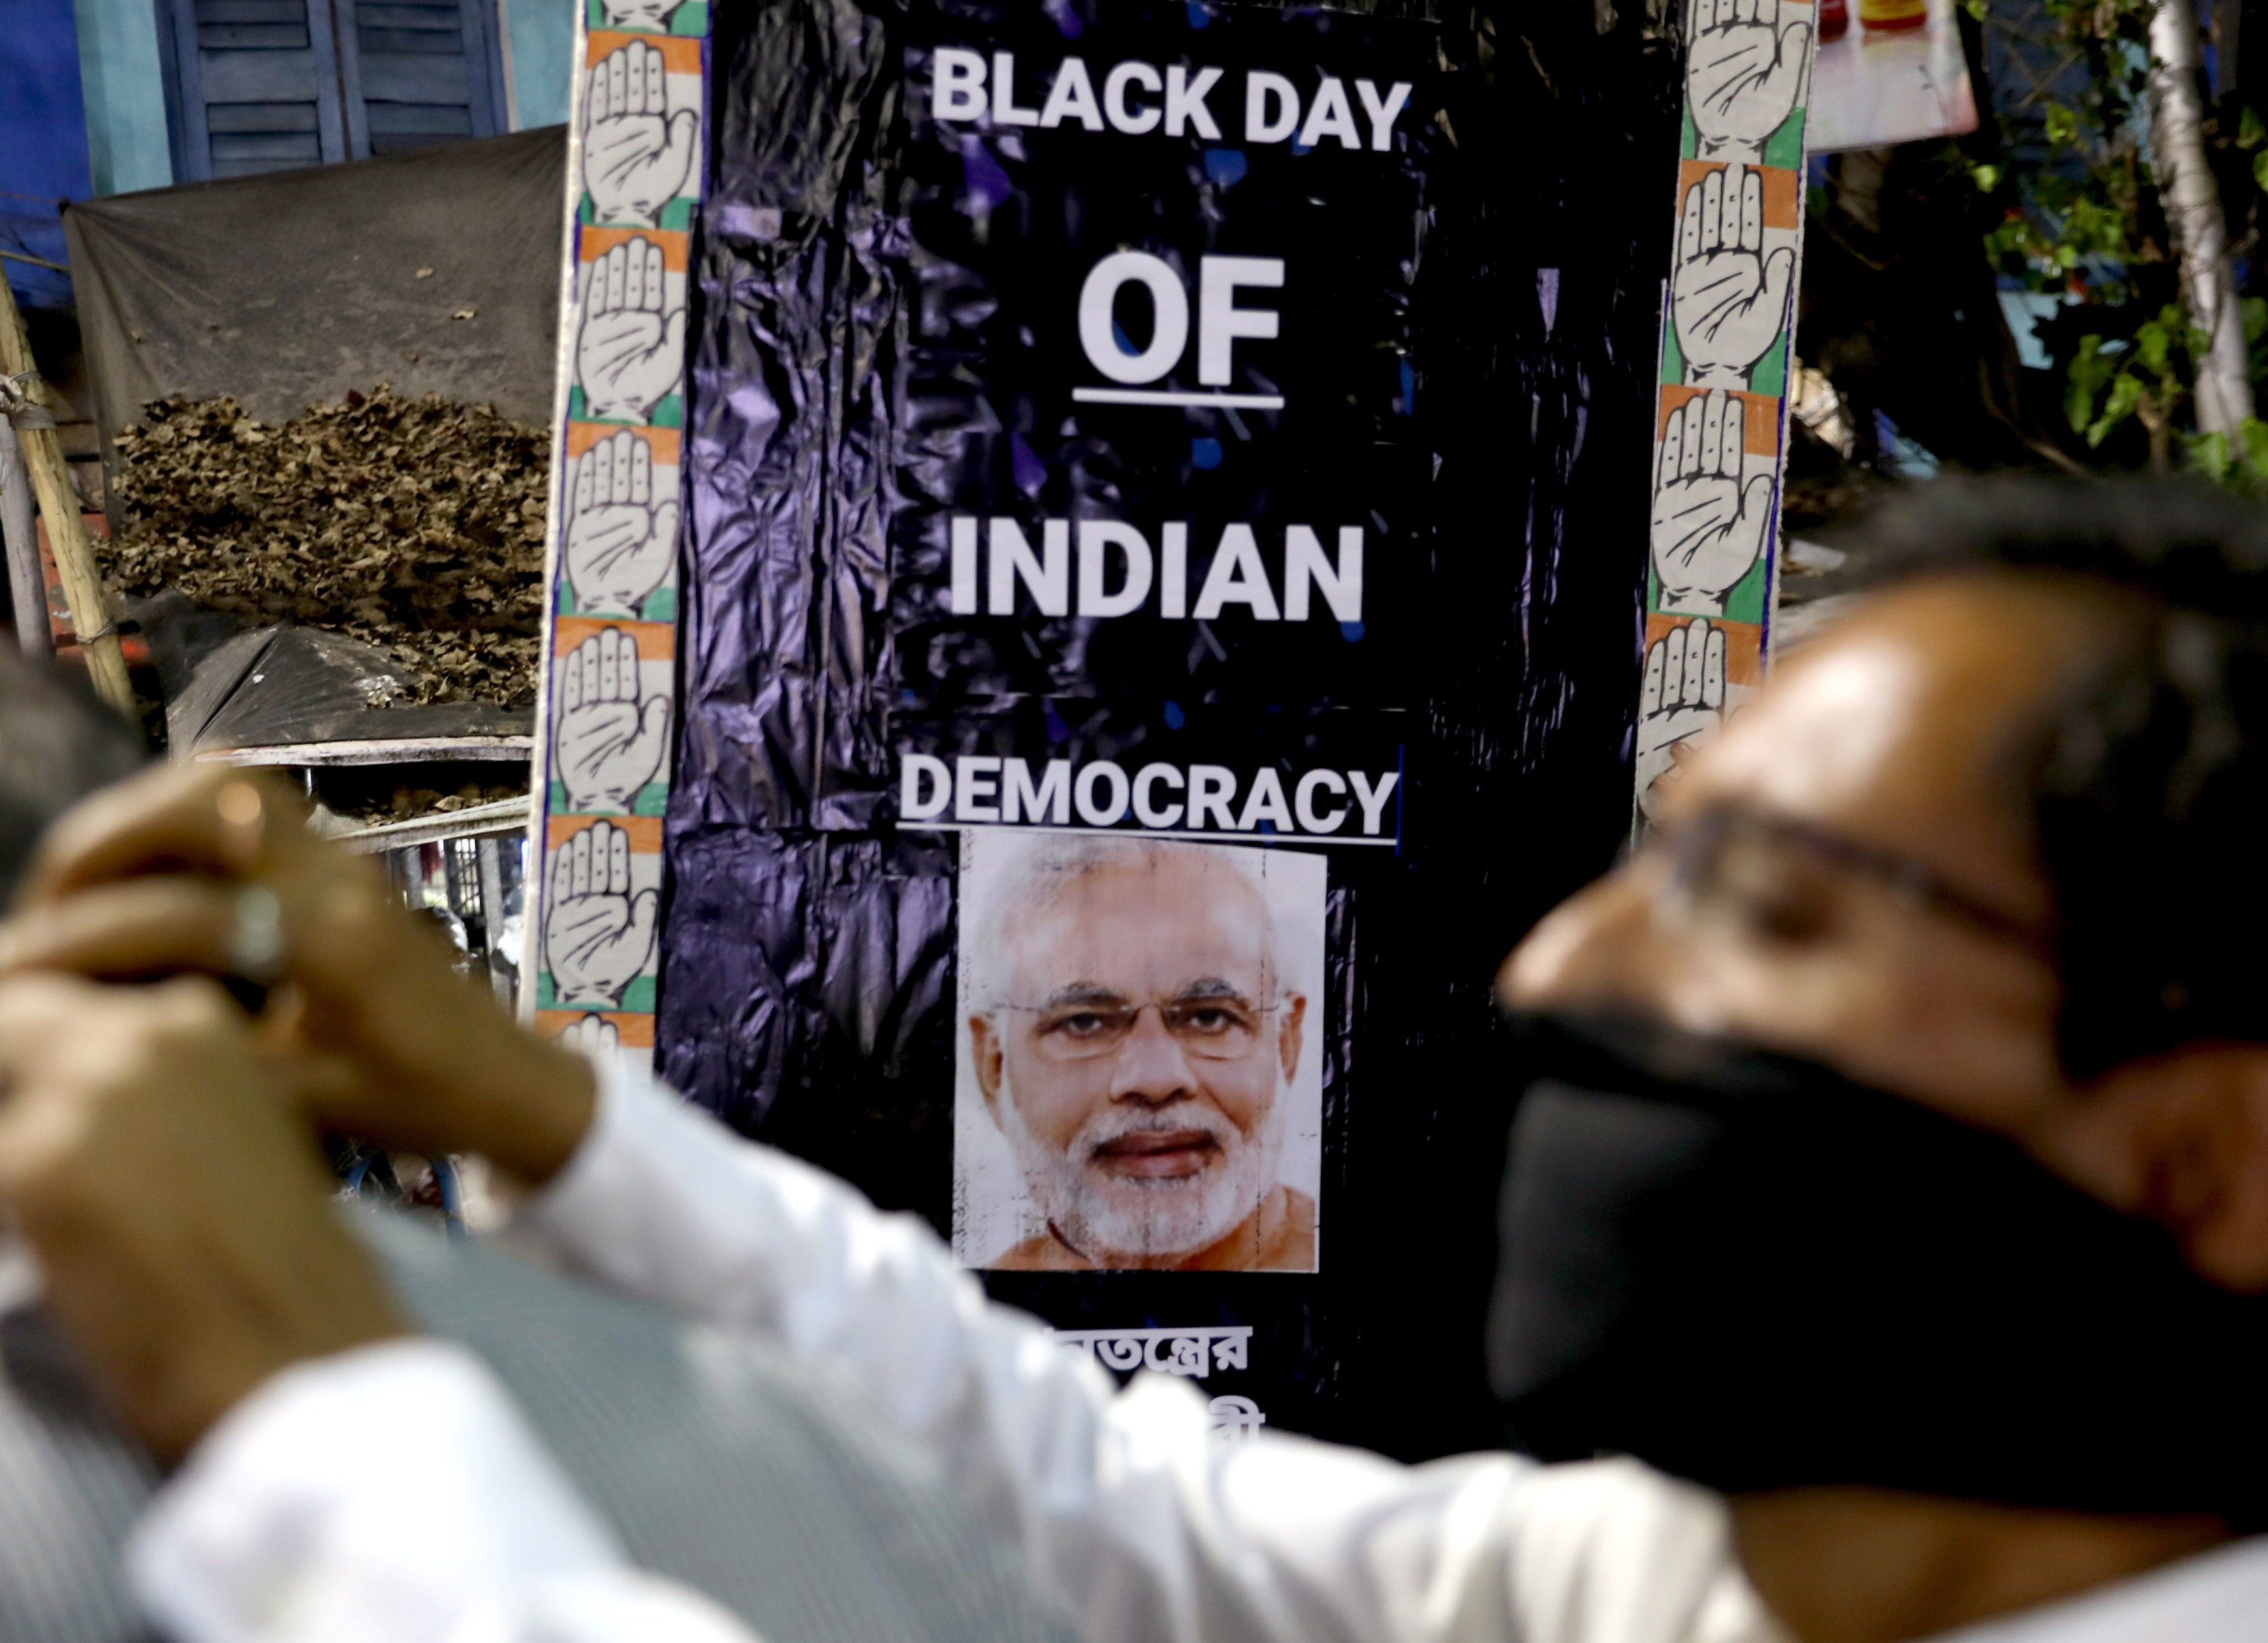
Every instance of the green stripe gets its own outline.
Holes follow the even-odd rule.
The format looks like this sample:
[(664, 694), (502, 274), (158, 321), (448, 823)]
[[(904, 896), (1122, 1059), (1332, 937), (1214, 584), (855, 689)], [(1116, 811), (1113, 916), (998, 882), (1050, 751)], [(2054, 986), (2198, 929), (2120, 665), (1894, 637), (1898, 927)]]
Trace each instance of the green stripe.
[(654, 1013), (657, 992), (657, 978), (648, 974), (633, 978), (625, 991), (622, 1001), (618, 1005), (571, 1006), (559, 1003), (550, 974), (547, 971), (538, 974), (537, 1008), (544, 1009), (581, 1008), (594, 1011), (615, 1010), (637, 1013)]

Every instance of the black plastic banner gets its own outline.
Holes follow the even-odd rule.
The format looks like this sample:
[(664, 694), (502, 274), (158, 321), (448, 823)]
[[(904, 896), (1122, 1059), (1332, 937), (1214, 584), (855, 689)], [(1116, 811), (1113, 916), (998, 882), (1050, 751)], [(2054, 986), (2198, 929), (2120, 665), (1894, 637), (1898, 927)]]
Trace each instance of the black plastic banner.
[[(1490, 969), (1539, 903), (1600, 864), (1620, 829), (1639, 547), (1572, 572), (1560, 554), (1598, 376), (1625, 430), (1631, 517), (1644, 517), (1646, 365), (1616, 352), (1653, 313), (1613, 281), (1563, 302), (1567, 264), (1637, 265), (1639, 233), (1528, 246), (1596, 155), (1537, 156), (1557, 206), (1522, 225), (1490, 150), (1507, 99), (1480, 22), (1152, 0), (878, 6), (784, 0), (716, 17), (713, 147), (697, 263), (686, 459), (685, 715), (665, 844), (669, 875), (659, 1039), (664, 1073), (732, 1121), (930, 1217), (998, 1296), (1035, 1309), (1108, 1367), (1189, 1375), (1231, 1433), (1263, 1423), (1422, 1450), (1483, 1437), (1477, 1367), (1492, 1184), (1510, 1085), (1484, 995)], [(1585, 685), (1549, 648), (1573, 588), (1615, 587)], [(1554, 837), (1582, 843), (1511, 869), (1500, 857)], [(1418, 1411), (1417, 1353), (1451, 1389)]]

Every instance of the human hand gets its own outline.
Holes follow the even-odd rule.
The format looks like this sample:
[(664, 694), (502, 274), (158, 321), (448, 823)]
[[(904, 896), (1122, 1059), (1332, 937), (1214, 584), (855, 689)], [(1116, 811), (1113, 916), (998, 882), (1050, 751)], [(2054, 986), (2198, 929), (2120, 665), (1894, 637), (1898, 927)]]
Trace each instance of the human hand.
[(1673, 284), (1672, 307), (1679, 343), (1696, 384), (1745, 388), (1749, 372), (1771, 348), (1784, 328), (1794, 269), (1794, 251), (1787, 247), (1763, 254), (1763, 181), (1756, 169), (1713, 170), (1688, 189), (1681, 213), (1679, 259)]
[(683, 0), (600, 0), (607, 29), (634, 30), (659, 33), (667, 31), (670, 18)]
[(556, 723), (553, 766), (565, 787), (569, 810), (579, 814), (607, 810), (627, 811), (639, 791), (658, 772), (667, 746), (671, 704), (667, 696), (648, 697), (641, 709), (640, 659), (633, 636), (609, 626), (585, 639), (564, 660), (557, 673), (560, 704)]
[(599, 222), (657, 227), (663, 207), (681, 192), (694, 163), (700, 121), (692, 110), (668, 113), (666, 61), (661, 52), (644, 41), (631, 41), (608, 55), (590, 69), (585, 101), (584, 180)]
[(1655, 820), (1683, 763), (1698, 740), (1714, 730), (1721, 721), (1726, 698), (1726, 640), (1722, 630), (1705, 618), (1673, 628), (1649, 649), (1642, 687), (1636, 743), (1636, 783), (1639, 809), (1649, 822)]
[(212, 981), (182, 976), (151, 988), (112, 988), (60, 975), (19, 975), (0, 982), (0, 1193), (39, 1258), (48, 1302), (133, 1427), (160, 1457), (177, 1458), (235, 1404), (289, 1365), (402, 1335), (409, 1330), (369, 1256), (328, 1205), (334, 1190), (308, 1124), (256, 1050), (249, 1020)]
[(651, 888), (631, 893), (629, 834), (601, 820), (579, 831), (554, 854), (543, 918), (544, 951), (560, 1005), (619, 1008), (629, 984), (650, 962), (657, 936), (658, 893)]
[(224, 766), (162, 767), (103, 791), (51, 828), (27, 877), (16, 915), (0, 926), (0, 975), (42, 969), (121, 980), (190, 972), (269, 982), (272, 991), (256, 1028), (305, 1109), (326, 1125), (424, 1156), (473, 1151), (530, 1184), (548, 1180), (573, 1152), (588, 1127), (596, 1092), (586, 1064), (519, 1028), (497, 1005), (487, 983), (458, 976), (453, 948), (414, 917), (373, 865), (308, 833), (302, 804), (278, 782)]
[(644, 422), (679, 383), (683, 369), (685, 312), (682, 306), (666, 309), (666, 265), (661, 247), (648, 239), (634, 238), (614, 246), (590, 264), (585, 275), (583, 318), (578, 342), (578, 378), (584, 393), (585, 415), (595, 420)]
[(565, 552), (567, 572), (578, 610), (615, 612), (635, 616), (644, 600), (665, 580), (674, 561), (679, 512), (675, 499), (654, 499), (651, 446), (630, 430), (622, 430), (592, 446), (575, 463)]
[(1754, 566), (1764, 549), (1771, 515), (1772, 479), (1765, 474), (1742, 483), (1744, 403), (1730, 392), (1694, 395), (1669, 414), (1661, 444), (1650, 537), (1653, 563), (1660, 584), (1660, 608), (1688, 614), (1723, 615), (1727, 596)]
[(1811, 43), (1810, 6), (1783, 4), (1783, 0), (1691, 0), (1687, 80), (1688, 97), (1701, 158), (1761, 163), (1768, 139), (1787, 120), (1802, 85)]

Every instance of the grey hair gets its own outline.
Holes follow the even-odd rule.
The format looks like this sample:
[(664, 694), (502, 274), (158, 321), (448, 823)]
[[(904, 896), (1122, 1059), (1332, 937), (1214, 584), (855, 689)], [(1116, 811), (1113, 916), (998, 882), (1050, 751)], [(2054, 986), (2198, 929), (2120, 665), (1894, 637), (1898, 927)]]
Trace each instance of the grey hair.
[(1001, 836), (1005, 844), (1011, 836), (1021, 858), (997, 870), (1005, 887), (979, 913), (973, 944), (964, 939), (960, 958), (971, 984), (967, 996), (973, 1009), (989, 1014), (1005, 1000), (1008, 939), (1016, 925), (1051, 905), (1074, 880), (1092, 873), (1157, 867), (1178, 859), (1231, 871), (1252, 889), (1263, 910), (1264, 954), (1271, 991), (1282, 991), (1284, 970), (1278, 951), (1275, 919), (1257, 849), (1204, 844), (1174, 838), (1118, 834), (1031, 834)]

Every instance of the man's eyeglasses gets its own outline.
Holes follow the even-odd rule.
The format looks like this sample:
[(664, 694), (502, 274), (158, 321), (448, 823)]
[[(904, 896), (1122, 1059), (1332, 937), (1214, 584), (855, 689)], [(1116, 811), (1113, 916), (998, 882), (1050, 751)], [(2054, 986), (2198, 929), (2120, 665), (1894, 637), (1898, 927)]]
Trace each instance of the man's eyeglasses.
[(2054, 960), (2056, 946), (2052, 930), (2000, 909), (1952, 883), (1933, 867), (1908, 857), (1873, 849), (1809, 823), (1724, 805), (1650, 835), (1646, 846), (1668, 858), (1673, 884), (1693, 904), (1738, 901), (1742, 883), (1757, 881), (1767, 865), (1742, 852), (1793, 851), (1833, 869), (1874, 882), (1910, 905), (1955, 919), (1983, 933)]

